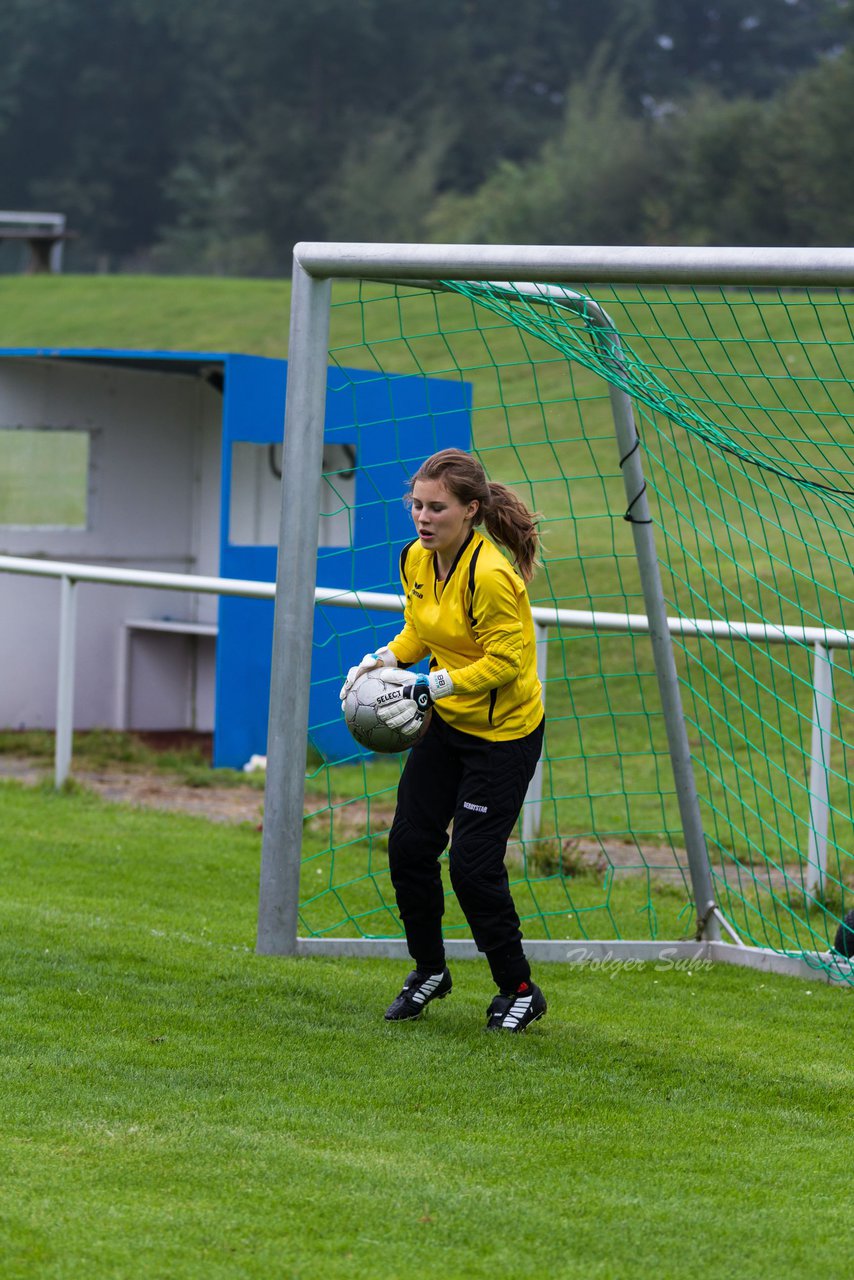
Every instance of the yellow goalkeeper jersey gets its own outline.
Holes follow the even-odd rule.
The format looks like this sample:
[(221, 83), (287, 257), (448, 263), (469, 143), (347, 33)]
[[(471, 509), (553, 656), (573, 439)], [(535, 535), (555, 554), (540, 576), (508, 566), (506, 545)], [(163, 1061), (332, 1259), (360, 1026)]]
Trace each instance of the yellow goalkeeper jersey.
[(454, 693), (438, 701), (434, 710), (450, 725), (472, 735), (496, 741), (514, 740), (532, 732), (543, 718), (542, 691), (537, 671), (535, 633), (526, 586), (519, 574), (493, 543), (472, 529), (444, 581), (438, 579), (435, 555), (416, 540), (403, 549), (400, 560), (401, 579), (406, 598), (403, 628), (389, 645), (401, 666), (411, 666), (430, 654), (430, 670), (447, 668), (454, 685)]

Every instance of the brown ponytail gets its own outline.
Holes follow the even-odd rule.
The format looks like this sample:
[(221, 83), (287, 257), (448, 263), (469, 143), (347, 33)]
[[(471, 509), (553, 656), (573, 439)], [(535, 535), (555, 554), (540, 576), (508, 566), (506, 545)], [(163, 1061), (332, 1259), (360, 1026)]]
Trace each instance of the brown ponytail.
[(531, 581), (538, 563), (539, 539), (536, 518), (518, 496), (504, 485), (496, 482), (488, 482), (489, 502), (483, 510), (483, 522), (488, 533), (493, 540), (506, 547), (512, 554), (521, 575), (527, 584)]
[(480, 505), (472, 524), (483, 523), (490, 537), (510, 552), (524, 581), (530, 583), (538, 562), (539, 540), (536, 517), (515, 493), (501, 483), (488, 481), (480, 462), (470, 454), (457, 449), (445, 449), (429, 457), (410, 479), (407, 497), (410, 501), (414, 484), (420, 480), (439, 480), (464, 506), (476, 500)]

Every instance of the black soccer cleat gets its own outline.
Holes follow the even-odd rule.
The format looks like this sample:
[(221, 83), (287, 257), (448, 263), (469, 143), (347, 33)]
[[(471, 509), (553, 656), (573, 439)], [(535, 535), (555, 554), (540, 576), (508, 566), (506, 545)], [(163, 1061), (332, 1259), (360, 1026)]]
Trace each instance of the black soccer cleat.
[(385, 1012), (385, 1019), (391, 1021), (413, 1020), (419, 1018), (432, 1000), (444, 998), (452, 989), (452, 977), (446, 966), (441, 972), (435, 973), (414, 969), (408, 974), (401, 991)]
[(850, 909), (845, 915), (836, 932), (833, 949), (848, 960), (854, 959), (854, 909)]
[(507, 995), (502, 993), (495, 996), (487, 1011), (486, 1031), (498, 1031), (523, 1032), (534, 1022), (542, 1018), (547, 1010), (547, 1004), (541, 989), (532, 983), (523, 983), (515, 993)]

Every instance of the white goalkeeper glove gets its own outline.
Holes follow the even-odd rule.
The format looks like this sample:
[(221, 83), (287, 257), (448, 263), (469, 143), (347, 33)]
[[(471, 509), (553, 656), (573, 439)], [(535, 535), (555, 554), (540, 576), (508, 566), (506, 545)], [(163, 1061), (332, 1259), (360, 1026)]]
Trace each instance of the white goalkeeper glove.
[(339, 699), (343, 703), (352, 686), (360, 676), (370, 671), (377, 669), (397, 667), (397, 659), (392, 650), (386, 646), (374, 652), (366, 654), (358, 665), (351, 667), (348, 671), (347, 677), (339, 692)]
[(433, 672), (428, 676), (416, 674), (410, 671), (396, 669), (382, 672), (380, 677), (385, 685), (400, 689), (400, 698), (377, 704), (376, 715), (382, 722), (408, 736), (412, 736), (419, 731), (425, 715), (432, 703), (453, 693), (454, 687), (449, 673), (444, 669)]

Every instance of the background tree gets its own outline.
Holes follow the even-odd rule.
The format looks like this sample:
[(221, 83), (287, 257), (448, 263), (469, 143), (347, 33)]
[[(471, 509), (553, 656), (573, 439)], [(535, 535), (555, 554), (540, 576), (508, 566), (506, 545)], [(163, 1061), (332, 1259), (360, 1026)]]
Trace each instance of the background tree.
[(12, 0), (2, 16), (9, 39), (0, 41), (0, 101), (6, 103), (5, 126), (0, 133), (0, 168), (5, 206), (59, 207), (83, 233), (88, 244), (102, 253), (121, 254), (147, 243), (164, 210), (162, 178), (174, 161), (180, 136), (168, 111), (180, 80), (181, 55), (161, 20), (141, 3), (110, 4), (108, 0), (41, 0), (36, 5)]
[(642, 236), (644, 203), (654, 181), (647, 121), (628, 115), (616, 75), (601, 72), (598, 59), (588, 76), (569, 88), (560, 132), (544, 144), (538, 155), (526, 164), (503, 161), (477, 192), (467, 197), (452, 195), (439, 202), (429, 222), (434, 238), (461, 241), (560, 243), (606, 243), (635, 242)]
[(643, 240), (829, 243), (848, 229), (847, 124), (853, 97), (848, 53), (853, 11), (839, 0), (569, 0), (408, 0), (222, 0), (213, 7), (177, 0), (6, 0), (0, 11), (0, 204), (10, 209), (56, 205), (82, 234), (68, 260), (86, 269), (104, 260), (116, 268), (259, 273), (287, 271), (295, 240), (328, 237), (553, 240)]
[(802, 75), (774, 102), (771, 114), (776, 142), (778, 188), (777, 197), (786, 212), (789, 243), (803, 245), (848, 245), (854, 241), (854, 170), (850, 137), (850, 124), (854, 102), (854, 54), (849, 52)]
[(648, 211), (647, 239), (694, 244), (786, 244), (788, 233), (784, 204), (780, 195), (775, 154), (776, 140), (767, 105), (750, 98), (727, 100), (712, 90), (702, 89), (656, 124), (658, 184), (654, 201)]

